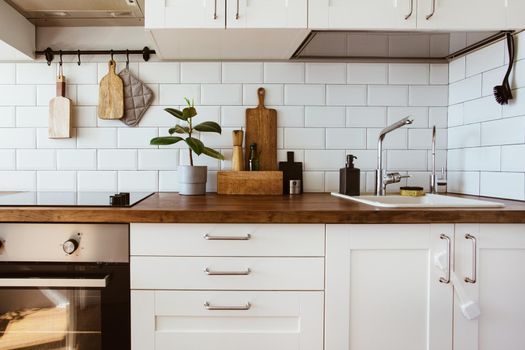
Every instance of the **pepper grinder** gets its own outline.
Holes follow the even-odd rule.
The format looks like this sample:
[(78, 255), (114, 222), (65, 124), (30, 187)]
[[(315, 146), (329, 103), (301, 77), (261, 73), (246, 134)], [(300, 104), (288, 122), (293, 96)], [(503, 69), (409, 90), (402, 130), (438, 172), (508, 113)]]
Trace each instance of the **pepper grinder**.
[(232, 133), (233, 141), (233, 145), (232, 168), (233, 171), (244, 171), (244, 164), (242, 146), (244, 134), (242, 130), (235, 130)]

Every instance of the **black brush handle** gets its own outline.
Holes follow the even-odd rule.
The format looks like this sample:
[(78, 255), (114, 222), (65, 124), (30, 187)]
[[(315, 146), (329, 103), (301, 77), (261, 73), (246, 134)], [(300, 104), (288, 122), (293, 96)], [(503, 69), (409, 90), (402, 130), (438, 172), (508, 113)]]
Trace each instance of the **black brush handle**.
[(509, 54), (509, 66), (506, 74), (504, 80), (508, 85), (508, 80), (514, 64), (515, 56), (515, 50), (514, 41), (512, 33), (507, 33), (507, 43)]

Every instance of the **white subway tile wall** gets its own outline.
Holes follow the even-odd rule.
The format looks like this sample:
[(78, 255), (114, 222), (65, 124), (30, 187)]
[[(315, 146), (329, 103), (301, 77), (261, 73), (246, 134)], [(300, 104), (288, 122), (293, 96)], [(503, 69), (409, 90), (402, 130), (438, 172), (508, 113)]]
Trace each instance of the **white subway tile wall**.
[[(188, 164), (188, 153), (183, 144), (157, 147), (149, 144), (150, 138), (167, 134), (167, 129), (179, 121), (165, 112), (163, 108), (184, 106), (184, 96), (193, 99), (199, 113), (198, 120), (215, 120), (223, 126), (223, 135), (205, 134), (199, 136), (208, 146), (219, 148), (227, 158), (231, 158), (231, 130), (245, 127), (245, 109), (257, 106), (257, 89), (262, 86), (266, 89), (266, 105), (278, 111), (278, 158), (286, 161), (286, 151), (294, 151), (296, 161), (304, 162), (304, 190), (318, 192), (338, 190), (338, 169), (344, 166), (346, 154), (352, 153), (359, 157), (355, 165), (362, 169), (362, 191), (373, 189), (373, 172), (376, 160), (377, 137), (381, 128), (408, 115), (415, 117), (414, 125), (387, 136), (385, 143), (385, 163), (389, 169), (407, 172), (414, 176), (409, 182), (427, 187), (430, 162), (431, 126), (438, 126), (438, 164), (446, 165), (448, 101), (448, 80), (456, 73), (445, 64), (323, 63), (271, 62), (133, 62), (129, 68), (155, 92), (155, 100), (137, 128), (130, 128), (119, 121), (97, 119), (98, 82), (107, 70), (107, 64), (87, 57), (79, 68), (75, 63), (65, 63), (65, 72), (69, 82), (67, 96), (74, 102), (72, 139), (47, 139), (48, 102), (55, 94), (55, 68), (42, 63), (0, 63), (0, 190), (157, 191), (177, 191), (177, 165)], [(208, 191), (216, 191), (215, 171), (230, 169), (230, 159), (221, 162), (207, 157), (198, 157), (195, 163), (209, 166)], [(484, 105), (473, 104), (464, 120), (471, 120), (476, 109), (483, 109), (482, 120), (493, 120)], [(511, 164), (509, 156), (514, 150), (508, 149), (502, 157), (505, 169), (523, 169), (524, 164)], [(505, 112), (518, 118), (522, 107), (510, 107), (499, 112), (498, 119)], [(488, 135), (483, 140), (484, 130), (478, 126), (477, 146), (483, 141), (494, 142)], [(466, 77), (463, 63), (463, 72), (456, 82)], [(463, 125), (463, 113), (461, 118), (454, 125)]]
[[(516, 46), (518, 50), (517, 55), (518, 60), (515, 64), (510, 83), (513, 90), (514, 99), (503, 107), (496, 103), (493, 93), (494, 86), (500, 85), (507, 68), (508, 59), (506, 55), (507, 48), (503, 40), (488, 47), (451, 62), (449, 66), (450, 83), (448, 117), (448, 139), (449, 191), (460, 193), (512, 199), (525, 200), (525, 78), (525, 47)], [(525, 33), (521, 33), (515, 40), (524, 41)]]

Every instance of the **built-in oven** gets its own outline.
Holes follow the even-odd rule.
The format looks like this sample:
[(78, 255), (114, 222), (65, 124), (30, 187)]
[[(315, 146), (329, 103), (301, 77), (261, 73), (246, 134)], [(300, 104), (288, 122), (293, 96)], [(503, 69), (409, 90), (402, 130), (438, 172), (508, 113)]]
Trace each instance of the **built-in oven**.
[(0, 224), (0, 350), (101, 350), (130, 349), (129, 237), (129, 225), (56, 224)]

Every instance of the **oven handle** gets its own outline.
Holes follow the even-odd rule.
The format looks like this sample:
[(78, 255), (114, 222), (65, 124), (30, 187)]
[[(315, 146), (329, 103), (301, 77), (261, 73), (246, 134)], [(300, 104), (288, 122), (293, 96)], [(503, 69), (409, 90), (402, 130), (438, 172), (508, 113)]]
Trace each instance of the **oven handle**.
[(30, 278), (0, 278), (0, 288), (5, 287), (36, 288), (105, 288), (108, 284), (109, 275), (102, 278)]

